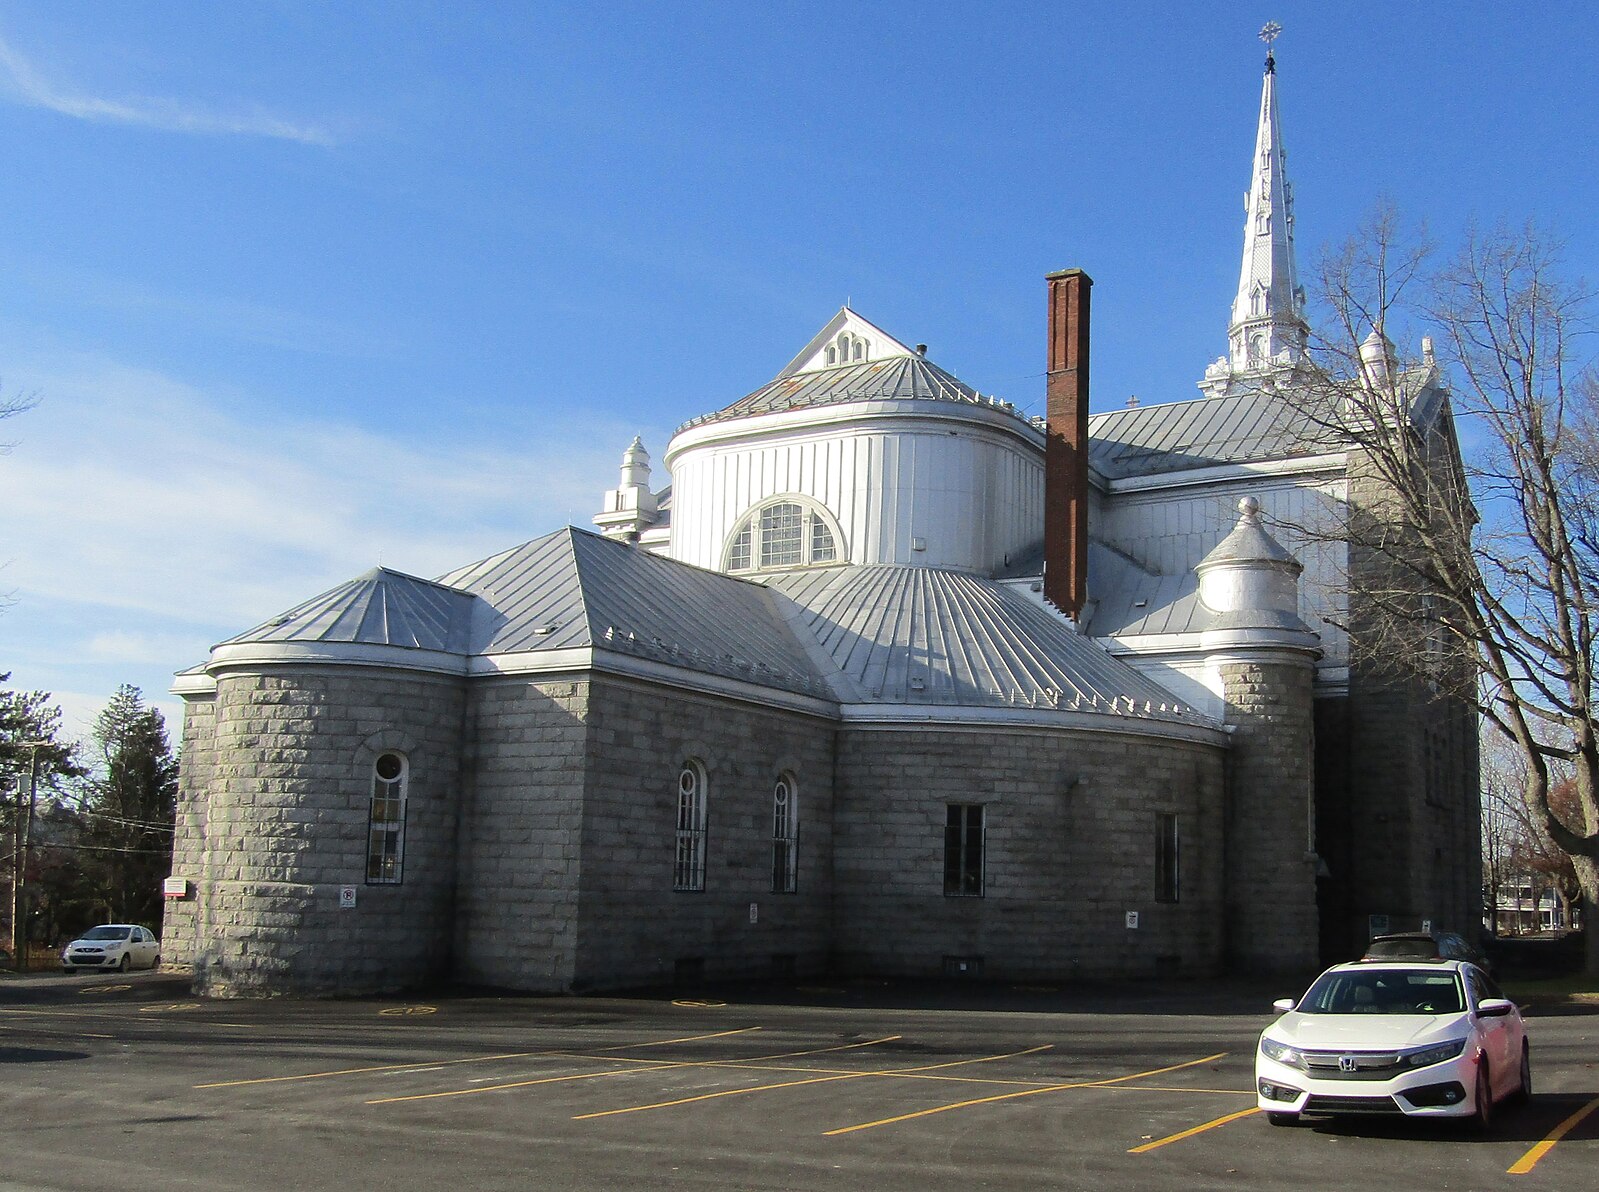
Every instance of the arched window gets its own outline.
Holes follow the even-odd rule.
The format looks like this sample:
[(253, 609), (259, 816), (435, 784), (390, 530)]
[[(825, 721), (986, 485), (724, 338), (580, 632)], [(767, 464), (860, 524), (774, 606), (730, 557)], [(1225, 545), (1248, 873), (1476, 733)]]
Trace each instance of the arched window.
[(853, 342), (852, 349), (852, 357), (854, 361), (862, 361), (865, 357), (865, 341), (857, 339)]
[(778, 778), (773, 791), (772, 878), (772, 893), (795, 893), (797, 888), (797, 857), (798, 823), (797, 795), (792, 775), (786, 773)]
[(751, 511), (739, 524), (729, 539), (725, 555), (725, 570), (731, 572), (778, 569), (838, 561), (841, 552), (835, 527), (820, 509), (792, 500), (778, 499)]
[(826, 362), (829, 366), (838, 362), (837, 349), (834, 345), (829, 345), (826, 351)]
[(408, 766), (405, 757), (399, 753), (384, 752), (374, 762), (369, 813), (367, 884), (399, 884), (402, 880)]
[(679, 778), (675, 840), (674, 891), (701, 891), (705, 890), (706, 810), (707, 785), (704, 769), (698, 762), (690, 761), (683, 765)]

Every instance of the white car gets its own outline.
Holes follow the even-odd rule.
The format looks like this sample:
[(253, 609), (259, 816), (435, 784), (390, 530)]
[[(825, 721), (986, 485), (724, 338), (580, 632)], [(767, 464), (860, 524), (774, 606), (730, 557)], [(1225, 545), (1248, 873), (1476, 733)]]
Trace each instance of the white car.
[(1293, 1125), (1303, 1115), (1365, 1114), (1472, 1118), (1480, 1131), (1488, 1129), (1497, 1102), (1510, 1096), (1523, 1101), (1532, 1095), (1529, 1048), (1520, 1011), (1479, 967), (1460, 960), (1358, 963), (1335, 966), (1322, 974), (1297, 1003), (1285, 1000), (1274, 1004), (1283, 1015), (1261, 1034), (1256, 1059), (1257, 1103), (1275, 1125)]
[(64, 948), (61, 957), (62, 972), (69, 973), (79, 971), (113, 969), (124, 972), (132, 968), (156, 968), (159, 964), (159, 942), (151, 932), (141, 926), (125, 924), (108, 924), (94, 927)]

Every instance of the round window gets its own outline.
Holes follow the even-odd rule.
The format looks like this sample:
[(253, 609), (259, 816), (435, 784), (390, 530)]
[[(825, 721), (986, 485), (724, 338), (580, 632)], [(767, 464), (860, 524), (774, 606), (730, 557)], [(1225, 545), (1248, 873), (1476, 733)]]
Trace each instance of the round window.
[(402, 772), (403, 765), (400, 757), (395, 754), (387, 753), (380, 756), (376, 763), (376, 773), (378, 777), (386, 781), (393, 781), (399, 778)]

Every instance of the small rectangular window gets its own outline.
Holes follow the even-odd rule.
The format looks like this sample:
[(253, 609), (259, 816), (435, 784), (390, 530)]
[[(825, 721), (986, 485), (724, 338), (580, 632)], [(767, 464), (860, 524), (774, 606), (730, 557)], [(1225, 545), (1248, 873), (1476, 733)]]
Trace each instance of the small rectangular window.
[(1162, 813), (1157, 815), (1155, 851), (1155, 901), (1165, 903), (1175, 903), (1179, 902), (1180, 846), (1178, 819), (1176, 814)]
[(949, 804), (946, 810), (944, 865), (944, 891), (947, 896), (981, 897), (984, 893), (984, 850), (985, 818), (983, 804)]

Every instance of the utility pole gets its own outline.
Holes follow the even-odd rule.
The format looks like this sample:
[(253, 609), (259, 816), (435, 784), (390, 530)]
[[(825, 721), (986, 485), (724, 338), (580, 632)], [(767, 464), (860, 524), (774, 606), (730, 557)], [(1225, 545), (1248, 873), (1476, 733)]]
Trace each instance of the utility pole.
[(39, 765), (39, 749), (52, 743), (48, 741), (32, 741), (19, 743), (31, 751), (29, 771), (28, 796), (25, 814), (20, 780), (16, 785), (16, 803), (14, 825), (12, 886), (11, 891), (11, 937), (13, 964), (17, 971), (24, 971), (28, 965), (24, 898), (25, 874), (36, 802)]

